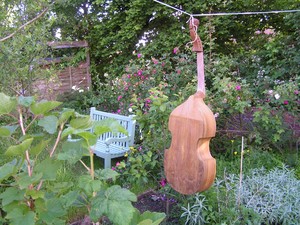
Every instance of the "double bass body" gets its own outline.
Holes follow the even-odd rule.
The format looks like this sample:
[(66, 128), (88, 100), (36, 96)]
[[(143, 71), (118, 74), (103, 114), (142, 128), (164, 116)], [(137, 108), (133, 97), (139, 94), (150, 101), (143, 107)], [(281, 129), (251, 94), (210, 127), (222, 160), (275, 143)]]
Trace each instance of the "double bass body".
[(183, 194), (193, 194), (208, 189), (212, 184), (216, 175), (216, 160), (210, 155), (209, 145), (210, 139), (215, 136), (216, 126), (215, 117), (207, 105), (203, 102), (204, 94), (199, 91), (188, 98), (188, 100), (174, 109), (169, 118), (169, 129), (172, 135), (172, 140), (170, 148), (165, 151), (164, 165), (166, 178), (173, 189)]

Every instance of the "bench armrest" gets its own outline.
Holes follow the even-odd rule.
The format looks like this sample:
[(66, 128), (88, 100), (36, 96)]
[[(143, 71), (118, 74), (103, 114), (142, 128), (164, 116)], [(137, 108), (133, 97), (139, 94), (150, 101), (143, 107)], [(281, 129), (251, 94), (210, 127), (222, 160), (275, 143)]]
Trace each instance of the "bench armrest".
[(107, 145), (109, 145), (113, 142), (125, 142), (130, 140), (130, 136), (126, 136), (126, 137), (117, 138), (115, 137), (108, 138), (103, 142)]

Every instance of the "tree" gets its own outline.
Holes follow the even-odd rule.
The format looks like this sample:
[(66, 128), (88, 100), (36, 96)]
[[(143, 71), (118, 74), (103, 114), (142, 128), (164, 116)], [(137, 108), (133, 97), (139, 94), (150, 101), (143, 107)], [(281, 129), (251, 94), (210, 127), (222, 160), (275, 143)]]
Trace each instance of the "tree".
[(34, 2), (26, 0), (22, 1), (15, 1), (14, 0), (2, 2), (0, 9), (0, 22), (1, 26), (0, 31), (0, 62), (0, 81), (1, 83), (0, 90), (9, 93), (20, 95), (29, 94), (32, 90), (31, 84), (39, 77), (45, 74), (46, 70), (42, 70), (39, 64), (41, 59), (45, 57), (49, 54), (47, 50), (46, 42), (49, 36), (50, 13), (47, 13), (50, 5), (45, 1)]

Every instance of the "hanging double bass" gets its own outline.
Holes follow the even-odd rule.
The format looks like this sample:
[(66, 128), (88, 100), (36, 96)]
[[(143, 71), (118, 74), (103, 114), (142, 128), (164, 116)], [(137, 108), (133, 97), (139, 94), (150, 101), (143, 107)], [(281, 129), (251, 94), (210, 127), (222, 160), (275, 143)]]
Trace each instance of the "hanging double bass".
[(197, 19), (191, 18), (189, 26), (191, 39), (193, 40), (193, 51), (197, 52), (197, 69), (198, 81), (197, 92), (186, 101), (173, 110), (169, 118), (169, 129), (172, 135), (172, 140), (170, 148), (165, 151), (164, 160), (164, 169), (167, 180), (171, 187), (182, 194), (193, 194), (208, 189), (212, 184), (216, 175), (216, 160), (210, 155), (209, 145), (210, 139), (215, 136), (216, 130), (216, 125), (215, 118), (212, 112), (203, 100), (205, 96), (204, 66), (203, 53), (203, 49), (201, 41), (197, 33), (197, 29), (199, 22)]

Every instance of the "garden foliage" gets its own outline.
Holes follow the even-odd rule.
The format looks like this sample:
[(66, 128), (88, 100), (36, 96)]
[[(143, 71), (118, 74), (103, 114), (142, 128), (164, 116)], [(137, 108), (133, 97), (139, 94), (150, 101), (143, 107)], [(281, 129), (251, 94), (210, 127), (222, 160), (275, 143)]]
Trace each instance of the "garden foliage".
[(299, 197), (300, 182), (295, 177), (294, 172), (284, 167), (280, 168), (278, 167), (268, 171), (264, 168), (255, 169), (247, 176), (243, 179), (241, 189), (239, 183), (240, 179), (234, 174), (227, 174), (221, 179), (217, 179), (213, 187), (209, 192), (199, 195), (194, 195), (194, 202), (183, 208), (183, 212), (181, 216), (186, 219), (186, 224), (275, 224), (281, 224), (285, 225), (292, 224), (296, 224), (300, 221), (299, 214), (300, 195)]
[[(1, 223), (32, 225), (37, 224), (66, 224), (68, 210), (72, 207), (85, 207), (93, 222), (98, 221), (101, 217), (106, 216), (115, 224), (159, 224), (164, 218), (164, 214), (157, 214), (147, 212), (141, 215), (131, 204), (137, 200), (137, 196), (128, 190), (116, 185), (115, 181), (119, 174), (111, 169), (95, 170), (94, 155), (90, 147), (95, 144), (98, 136), (106, 132), (125, 132), (124, 128), (115, 121), (107, 120), (100, 123), (93, 123), (88, 116), (80, 115), (72, 109), (54, 110), (62, 103), (54, 101), (42, 101), (36, 102), (33, 97), (10, 97), (0, 92), (0, 117), (6, 117), (9, 123), (0, 127), (0, 137), (9, 139), (15, 143), (8, 147), (4, 154), (8, 162), (0, 166), (0, 175), (1, 187), (0, 191)], [(61, 181), (57, 179), (59, 171), (65, 163), (73, 164), (81, 163), (88, 172), (78, 175), (76, 180)], [(81, 160), (83, 156), (89, 156), (89, 165)], [(77, 139), (67, 140), (68, 135), (75, 135)], [(93, 126), (94, 133), (90, 133), (87, 129)]]

